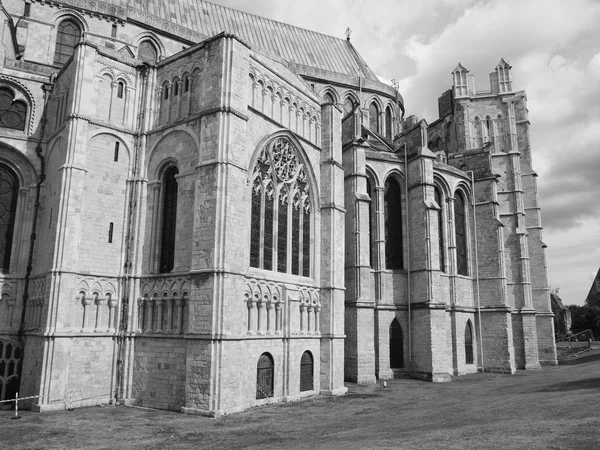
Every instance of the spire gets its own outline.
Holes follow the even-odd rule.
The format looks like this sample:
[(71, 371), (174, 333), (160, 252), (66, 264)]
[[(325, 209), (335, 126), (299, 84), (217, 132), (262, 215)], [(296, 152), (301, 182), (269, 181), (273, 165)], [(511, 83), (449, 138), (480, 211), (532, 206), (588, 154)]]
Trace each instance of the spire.
[(346, 38), (346, 39), (349, 43), (350, 39), (352, 32), (351, 28), (348, 26), (345, 32)]

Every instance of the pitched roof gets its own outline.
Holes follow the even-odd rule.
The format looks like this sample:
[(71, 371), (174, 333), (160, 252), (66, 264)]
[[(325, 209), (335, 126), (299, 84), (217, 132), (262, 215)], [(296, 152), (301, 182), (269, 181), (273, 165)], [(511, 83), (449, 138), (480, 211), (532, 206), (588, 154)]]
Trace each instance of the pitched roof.
[(251, 45), (295, 64), (362, 78), (378, 81), (376, 76), (349, 41), (222, 6), (202, 0), (103, 0), (96, 2), (83, 2), (75, 0), (59, 0), (56, 2), (67, 4), (79, 8), (135, 20), (176, 35), (195, 38), (214, 36), (224, 31), (235, 35)]

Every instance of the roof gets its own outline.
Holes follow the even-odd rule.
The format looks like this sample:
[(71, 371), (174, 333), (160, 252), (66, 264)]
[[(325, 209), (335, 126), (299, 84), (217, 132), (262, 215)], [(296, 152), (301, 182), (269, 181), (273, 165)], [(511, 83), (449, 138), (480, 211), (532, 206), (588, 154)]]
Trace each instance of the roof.
[(82, 2), (75, 0), (60, 0), (56, 2), (79, 8), (116, 16), (123, 20), (134, 20), (173, 34), (199, 41), (204, 38), (216, 35), (224, 31), (235, 35), (252, 46), (277, 56), (291, 63), (346, 75), (378, 81), (376, 76), (349, 41), (222, 6), (201, 0), (106, 0), (95, 2)]

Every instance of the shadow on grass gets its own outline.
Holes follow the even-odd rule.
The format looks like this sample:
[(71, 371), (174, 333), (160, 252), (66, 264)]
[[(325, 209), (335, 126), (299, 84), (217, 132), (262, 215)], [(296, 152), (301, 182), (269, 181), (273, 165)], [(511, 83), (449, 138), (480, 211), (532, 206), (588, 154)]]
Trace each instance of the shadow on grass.
[(589, 354), (583, 354), (577, 357), (571, 357), (567, 359), (561, 360), (559, 361), (559, 365), (577, 365), (591, 362), (600, 361), (600, 353), (596, 350), (592, 350), (593, 353)]
[(600, 390), (600, 376), (595, 378), (588, 378), (579, 380), (569, 381), (548, 386), (542, 389), (537, 392), (560, 392), (577, 390), (584, 389), (593, 389)]

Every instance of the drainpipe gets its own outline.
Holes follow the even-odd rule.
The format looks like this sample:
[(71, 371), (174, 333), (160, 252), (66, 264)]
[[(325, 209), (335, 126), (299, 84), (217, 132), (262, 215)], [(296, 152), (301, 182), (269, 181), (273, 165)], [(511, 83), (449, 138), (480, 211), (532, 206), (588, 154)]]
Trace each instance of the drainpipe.
[(412, 363), (412, 338), (411, 315), (411, 267), (410, 244), (410, 225), (409, 216), (410, 212), (409, 203), (408, 177), (407, 150), (407, 145), (404, 143), (404, 169), (406, 206), (405, 223), (408, 238), (407, 241), (407, 292), (408, 290), (407, 299), (408, 323), (408, 345), (409, 367)]
[(481, 316), (480, 293), (479, 271), (478, 256), (477, 222), (476, 213), (475, 187), (474, 178), (474, 171), (469, 171), (471, 175), (472, 199), (472, 204), (474, 224), (475, 260), (476, 285), (477, 303), (477, 307), (479, 327), (480, 360), (481, 371), (484, 372), (483, 351), (483, 344), (482, 325)]
[(123, 397), (126, 367), (125, 361), (126, 353), (126, 336), (129, 328), (128, 319), (132, 308), (131, 301), (131, 284), (134, 246), (131, 238), (134, 232), (136, 210), (139, 206), (136, 200), (139, 182), (139, 156), (140, 142), (144, 131), (145, 111), (148, 94), (148, 83), (149, 67), (145, 62), (137, 68), (142, 79), (140, 100), (134, 137), (133, 159), (132, 172), (133, 178), (128, 202), (127, 221), (127, 232), (125, 240), (125, 252), (123, 293), (117, 338), (117, 355), (116, 388), (114, 392), (116, 406)]
[(28, 259), (24, 283), (23, 299), (19, 327), (17, 334), (19, 339), (21, 350), (21, 360), (18, 366), (17, 383), (17, 392), (20, 391), (23, 363), (25, 352), (25, 323), (27, 304), (29, 297), (28, 293), (34, 253), (34, 246), (36, 238), (36, 228), (40, 202), (41, 185), (45, 180), (46, 176), (45, 169), (45, 160), (42, 151), (42, 142), (45, 130), (47, 109), (48, 103), (47, 99), (48, 93), (53, 89), (53, 82), (42, 85), (44, 93), (43, 98), (44, 105), (40, 123), (41, 128), (40, 135), (35, 151), (37, 156), (40, 161), (40, 172), (36, 186), (36, 191), (33, 216)]

